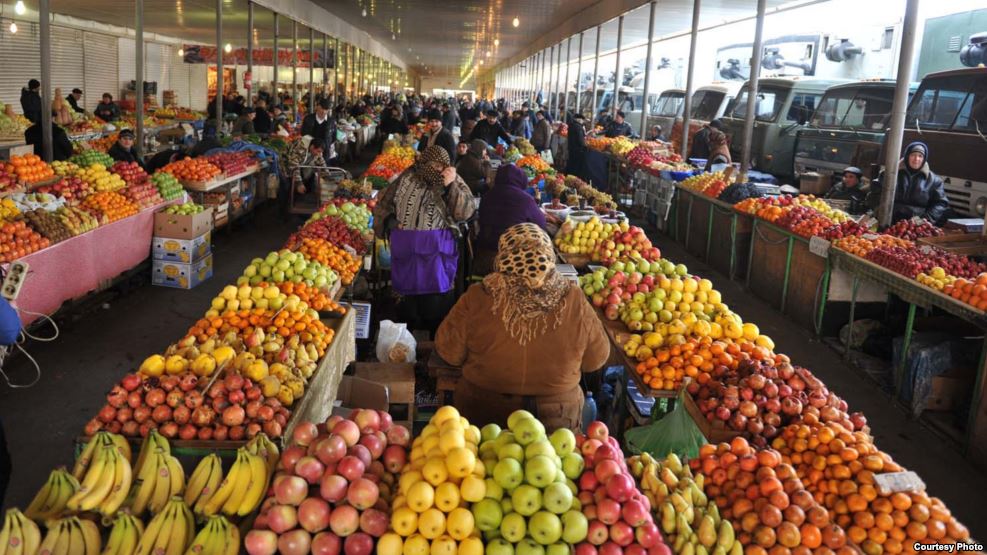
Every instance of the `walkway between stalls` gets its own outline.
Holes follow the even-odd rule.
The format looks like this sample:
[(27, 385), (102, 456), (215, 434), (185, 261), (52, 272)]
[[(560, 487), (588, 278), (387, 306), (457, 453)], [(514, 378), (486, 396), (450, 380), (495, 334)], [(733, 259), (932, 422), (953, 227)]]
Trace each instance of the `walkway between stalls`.
[(840, 355), (808, 332), (795, 324), (769, 305), (745, 291), (742, 283), (730, 280), (687, 252), (684, 248), (667, 237), (649, 229), (648, 234), (654, 244), (660, 248), (663, 257), (686, 265), (692, 273), (711, 279), (727, 304), (745, 320), (757, 324), (761, 331), (775, 341), (778, 350), (790, 356), (794, 364), (808, 368), (826, 384), (828, 388), (846, 400), (852, 411), (861, 411), (866, 415), (877, 445), (905, 467), (916, 472), (926, 483), (931, 494), (941, 498), (959, 519), (970, 528), (973, 537), (987, 537), (987, 520), (982, 517), (983, 510), (980, 497), (971, 493), (987, 491), (987, 472), (977, 468), (964, 458), (958, 448), (920, 423), (910, 418), (870, 381), (845, 363)]

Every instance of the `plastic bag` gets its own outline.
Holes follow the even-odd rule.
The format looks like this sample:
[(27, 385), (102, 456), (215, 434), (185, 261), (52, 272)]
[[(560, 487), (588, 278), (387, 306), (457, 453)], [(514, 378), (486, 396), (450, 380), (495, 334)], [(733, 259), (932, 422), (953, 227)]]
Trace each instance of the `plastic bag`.
[(416, 363), (416, 341), (407, 328), (407, 324), (384, 320), (380, 324), (376, 348), (376, 354), (379, 361), (397, 363)]
[(666, 415), (660, 420), (644, 426), (633, 428), (625, 432), (625, 442), (632, 453), (639, 454), (646, 452), (659, 459), (663, 459), (670, 453), (674, 453), (680, 457), (692, 458), (697, 457), (701, 446), (707, 443), (706, 439), (686, 410), (684, 404), (684, 391), (679, 396), (672, 411)]

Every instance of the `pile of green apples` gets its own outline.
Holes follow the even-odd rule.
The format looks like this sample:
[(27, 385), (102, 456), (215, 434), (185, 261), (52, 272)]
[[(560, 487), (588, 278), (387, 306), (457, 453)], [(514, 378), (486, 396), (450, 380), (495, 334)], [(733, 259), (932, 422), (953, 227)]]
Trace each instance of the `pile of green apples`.
[(265, 258), (255, 258), (244, 270), (243, 274), (237, 281), (238, 287), (245, 284), (253, 286), (258, 284), (262, 281), (275, 284), (289, 281), (325, 289), (331, 287), (334, 282), (338, 280), (337, 274), (331, 269), (316, 261), (307, 259), (303, 254), (285, 249), (269, 252)]

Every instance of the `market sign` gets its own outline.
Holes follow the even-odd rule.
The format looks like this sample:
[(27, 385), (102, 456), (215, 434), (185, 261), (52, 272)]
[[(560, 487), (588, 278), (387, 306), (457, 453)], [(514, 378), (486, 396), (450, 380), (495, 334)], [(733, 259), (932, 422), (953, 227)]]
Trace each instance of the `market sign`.
[[(192, 64), (217, 64), (217, 48), (213, 46), (190, 44), (183, 44), (184, 62)], [(307, 50), (297, 50), (297, 67), (309, 67), (311, 61), (312, 67), (321, 68), (334, 68), (335, 57), (333, 48), (328, 50), (328, 57), (324, 61), (321, 48), (314, 51), (314, 62), (312, 57), (313, 53)], [(253, 57), (253, 65), (264, 66), (273, 66), (273, 48), (254, 48), (252, 53)], [(247, 65), (247, 48), (238, 48), (223, 54), (223, 64)], [(292, 65), (294, 51), (290, 49), (279, 49), (278, 66), (288, 67)]]

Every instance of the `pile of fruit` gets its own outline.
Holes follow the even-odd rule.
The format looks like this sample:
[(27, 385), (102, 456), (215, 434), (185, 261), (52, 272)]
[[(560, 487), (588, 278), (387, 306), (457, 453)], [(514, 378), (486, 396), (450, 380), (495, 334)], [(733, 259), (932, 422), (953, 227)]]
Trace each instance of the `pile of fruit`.
[(213, 180), (223, 172), (219, 168), (212, 164), (204, 158), (186, 158), (167, 164), (161, 171), (172, 175), (181, 181), (196, 182), (207, 182)]
[(169, 173), (164, 171), (159, 171), (150, 177), (152, 183), (156, 186), (162, 199), (167, 200), (172, 200), (181, 196), (183, 189), (182, 185), (176, 177)]
[[(987, 273), (981, 273), (975, 278), (970, 279), (962, 278), (955, 278), (951, 276), (947, 276), (943, 278), (933, 278), (945, 283), (942, 289), (943, 293), (949, 295), (962, 302), (970, 305), (982, 311), (987, 311)], [(936, 268), (933, 268), (933, 276), (935, 276)]]
[(862, 225), (853, 220), (849, 220), (832, 226), (824, 230), (821, 236), (826, 239), (832, 241), (847, 237), (860, 236), (871, 231)]
[(104, 152), (102, 152), (95, 150), (87, 150), (74, 156), (69, 161), (81, 168), (85, 168), (97, 164), (107, 167), (112, 166), (115, 162), (113, 158)]
[[(290, 444), (281, 455), (279, 462), (280, 471), (273, 481), (273, 487), (245, 539), (244, 546), (249, 555), (325, 553), (372, 554), (376, 541), (387, 533), (390, 521), (387, 506), (398, 494), (397, 474), (406, 465), (410, 436), (408, 429), (393, 423), (388, 412), (357, 408), (348, 418), (333, 416), (319, 426), (309, 422), (300, 423), (295, 429)], [(400, 547), (392, 553), (400, 553)]]
[(814, 236), (821, 236), (834, 225), (832, 220), (812, 208), (805, 206), (794, 206), (779, 216), (774, 222), (778, 226), (788, 230), (800, 236), (808, 238)]
[(526, 139), (522, 137), (516, 137), (513, 142), (513, 145), (518, 148), (519, 153), (523, 156), (534, 156), (538, 155), (538, 153), (531, 143)]
[(87, 196), (83, 201), (81, 206), (96, 215), (101, 224), (109, 223), (137, 214), (139, 210), (138, 206), (122, 195), (115, 192), (107, 191), (100, 191)]
[(377, 204), (374, 200), (366, 201), (355, 199), (334, 198), (319, 211), (314, 213), (305, 224), (311, 223), (327, 217), (338, 217), (348, 226), (361, 233), (365, 233), (371, 228), (372, 210)]
[(277, 284), (287, 281), (302, 283), (320, 289), (328, 289), (339, 278), (333, 270), (314, 260), (308, 260), (303, 254), (283, 249), (276, 252), (269, 252), (265, 258), (255, 258), (244, 270), (243, 274), (237, 281), (237, 285), (249, 284), (254, 285), (262, 281), (266, 281)]
[(880, 234), (875, 237), (871, 238), (860, 236), (850, 236), (835, 240), (832, 244), (835, 247), (850, 253), (859, 257), (865, 258), (870, 251), (876, 248), (899, 248), (910, 249), (914, 247), (914, 242), (884, 234)]
[(598, 210), (603, 209), (615, 209), (617, 206), (612, 197), (608, 194), (595, 188), (576, 176), (569, 175), (565, 177), (565, 184), (566, 188), (575, 190), (578, 196), (586, 200), (591, 206)]
[(208, 162), (222, 170), (227, 177), (244, 173), (249, 169), (256, 165), (256, 159), (251, 151), (238, 151), (234, 152), (220, 152), (212, 155), (207, 158)]
[(76, 175), (67, 175), (54, 184), (42, 186), (36, 189), (36, 192), (50, 194), (64, 199), (70, 204), (74, 204), (88, 196), (93, 190), (92, 185), (88, 182)]
[(388, 181), (408, 169), (414, 163), (415, 157), (415, 151), (409, 147), (396, 147), (389, 149), (385, 147), (385, 150), (373, 160), (364, 174), (364, 176), (371, 177), (379, 177)]
[(110, 171), (118, 175), (125, 181), (128, 186), (144, 184), (148, 181), (148, 176), (144, 169), (135, 162), (129, 162), (118, 161), (111, 166)]
[(4, 192), (16, 189), (20, 187), (16, 173), (13, 170), (12, 166), (8, 169), (8, 164), (0, 164), (0, 192)]
[(760, 218), (772, 221), (769, 217), (775, 219), (780, 216), (784, 208), (791, 205), (793, 201), (793, 197), (788, 194), (784, 195), (769, 197), (753, 197), (742, 200), (734, 205), (735, 210), (747, 214), (756, 215)]
[(155, 206), (161, 203), (162, 201), (157, 189), (152, 183), (145, 179), (143, 182), (133, 184), (128, 186), (120, 191), (121, 194), (135, 204), (141, 210)]
[(93, 230), (99, 227), (99, 222), (96, 216), (87, 210), (74, 206), (62, 206), (54, 212), (65, 227), (73, 236)]
[(120, 176), (110, 172), (103, 164), (95, 163), (88, 166), (81, 167), (76, 174), (80, 179), (89, 183), (93, 190), (103, 192), (116, 191), (125, 187), (126, 183)]
[(357, 180), (345, 179), (339, 183), (338, 188), (333, 192), (334, 197), (343, 198), (370, 199), (374, 188), (374, 182), (368, 178), (364, 177)]
[(700, 193), (711, 198), (718, 198), (723, 191), (730, 183), (725, 173), (721, 171), (710, 173), (699, 173), (683, 180), (680, 185), (684, 188)]
[(298, 297), (301, 303), (306, 303), (312, 309), (319, 312), (332, 312), (340, 314), (345, 314), (346, 308), (340, 305), (333, 300), (320, 289), (313, 286), (306, 285), (304, 282), (297, 282), (287, 281), (276, 285), (282, 293), (286, 295), (289, 300), (294, 296)]
[(949, 275), (971, 279), (983, 272), (987, 271), (987, 264), (979, 263), (968, 257), (949, 252), (937, 247), (921, 246), (913, 246), (909, 248), (903, 247), (877, 247), (869, 251), (864, 258), (868, 260), (896, 272), (914, 279), (918, 274), (930, 272), (933, 267), (941, 267)]
[(15, 175), (20, 183), (33, 184), (50, 179), (55, 176), (53, 169), (38, 156), (34, 154), (28, 154), (21, 156), (11, 156), (6, 165), (6, 173)]
[(338, 275), (344, 285), (350, 285), (363, 264), (362, 258), (352, 255), (341, 247), (327, 240), (319, 238), (302, 238), (299, 244), (292, 249), (306, 259), (312, 261), (332, 270)]
[(10, 262), (50, 246), (50, 241), (29, 227), (24, 220), (7, 222), (0, 225), (0, 263)]
[(635, 148), (635, 143), (627, 137), (619, 136), (612, 139), (608, 146), (608, 150), (613, 154), (619, 157), (623, 157)]
[(313, 221), (305, 225), (297, 232), (291, 235), (286, 242), (286, 248), (294, 250), (300, 245), (303, 239), (320, 239), (335, 245), (348, 246), (354, 250), (358, 255), (364, 255), (368, 250), (370, 245), (366, 237), (354, 228), (347, 225), (341, 218), (330, 216)]
[(957, 279), (962, 279), (947, 274), (943, 267), (935, 266), (927, 273), (921, 272), (914, 278), (919, 282), (936, 290), (943, 291), (947, 286), (951, 286), (955, 283)]
[(25, 211), (24, 216), (31, 228), (32, 228), (48, 240), (52, 244), (60, 242), (73, 236), (73, 234), (56, 214), (42, 209), (37, 209), (26, 213)]
[(0, 223), (5, 222), (13, 221), (19, 218), (21, 212), (16, 203), (9, 197), (0, 199)]
[(529, 170), (534, 174), (542, 173), (550, 171), (553, 168), (537, 154), (529, 155), (523, 156), (518, 160), (516, 164), (519, 168)]
[(614, 139), (603, 137), (586, 137), (586, 144), (588, 147), (598, 151), (604, 152), (608, 150), (609, 146), (614, 140)]
[(595, 251), (600, 244), (605, 245), (619, 228), (619, 224), (602, 223), (599, 218), (594, 216), (585, 222), (574, 222), (568, 219), (562, 226), (554, 241), (560, 252), (567, 254), (583, 254), (587, 255)]
[(164, 211), (166, 213), (180, 215), (192, 215), (200, 213), (206, 210), (204, 206), (191, 201), (180, 204), (173, 204), (168, 206)]
[(920, 238), (940, 236), (945, 232), (943, 230), (927, 220), (912, 218), (913, 219), (900, 220), (884, 230), (884, 233), (896, 237), (913, 241)]
[(51, 166), (55, 174), (59, 176), (67, 176), (74, 175), (80, 167), (78, 165), (70, 161), (56, 161), (51, 162)]

